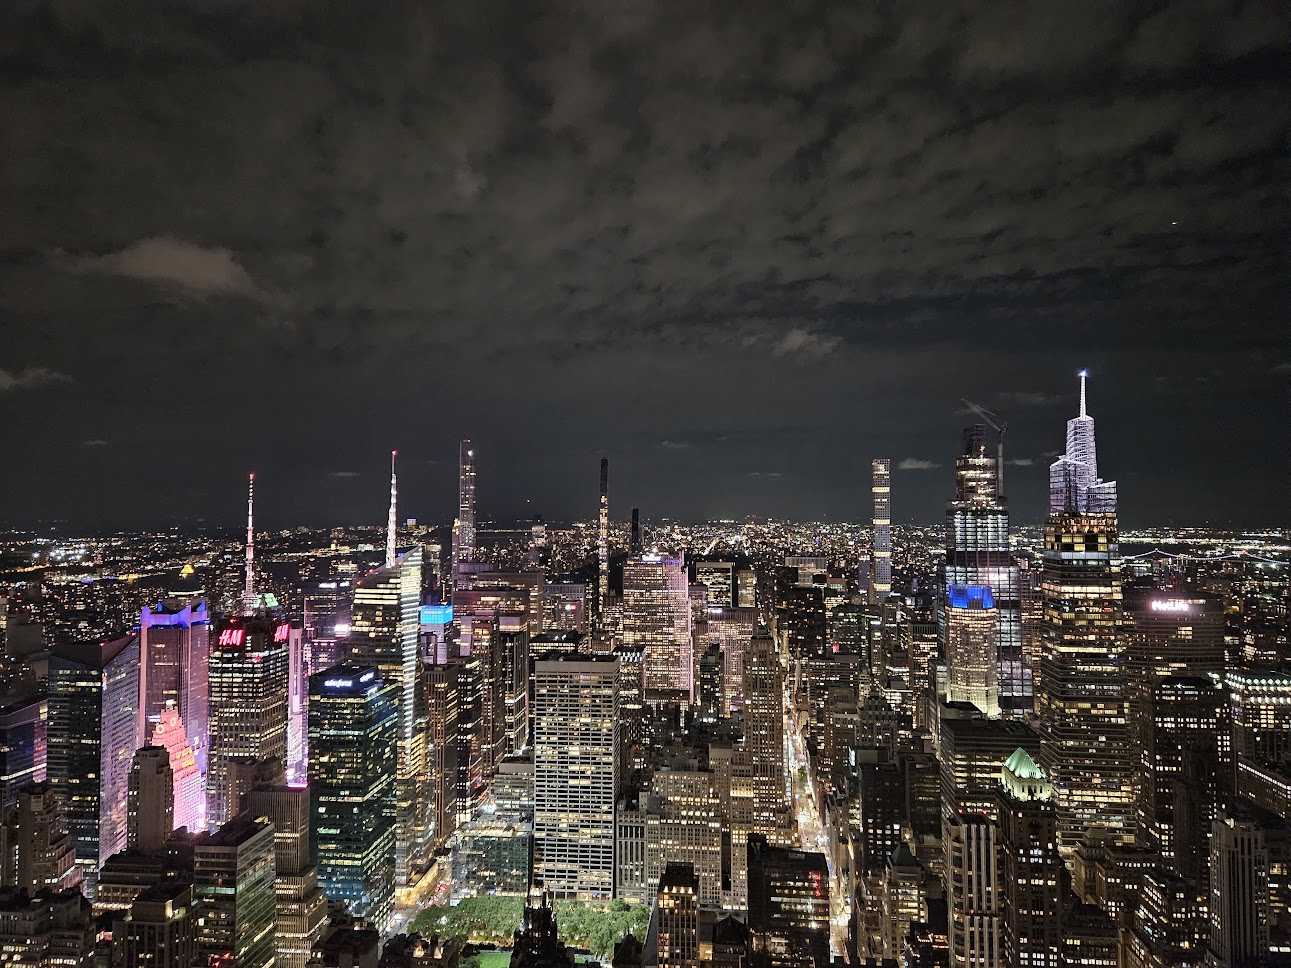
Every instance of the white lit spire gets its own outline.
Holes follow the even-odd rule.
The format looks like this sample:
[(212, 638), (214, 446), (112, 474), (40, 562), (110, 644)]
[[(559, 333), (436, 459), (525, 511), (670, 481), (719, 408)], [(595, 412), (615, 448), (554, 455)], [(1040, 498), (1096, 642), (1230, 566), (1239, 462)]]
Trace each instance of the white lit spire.
[(393, 566), (396, 560), (396, 534), (397, 530), (396, 517), (397, 495), (397, 483), (395, 467), (395, 461), (397, 454), (397, 450), (391, 450), (391, 461), (390, 498), (387, 526), (386, 567)]
[(1086, 370), (1081, 370), (1078, 374), (1080, 381), (1080, 394), (1079, 417), (1088, 417), (1086, 403), (1086, 382), (1088, 374)]
[(248, 492), (245, 579), (245, 586), (243, 598), (243, 604), (245, 612), (250, 613), (254, 610), (256, 599), (254, 586), (254, 472), (249, 475)]

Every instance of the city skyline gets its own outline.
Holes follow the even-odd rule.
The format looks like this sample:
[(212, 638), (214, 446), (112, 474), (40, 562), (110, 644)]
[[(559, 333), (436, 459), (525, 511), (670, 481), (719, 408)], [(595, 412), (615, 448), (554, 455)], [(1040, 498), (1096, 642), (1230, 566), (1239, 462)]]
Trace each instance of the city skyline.
[[(958, 450), (948, 450), (946, 454), (936, 453), (937, 460), (909, 457), (894, 461), (886, 457), (897, 476), (895, 488), (900, 495), (910, 490), (919, 502), (918, 512), (912, 513), (899, 496), (893, 519), (896, 525), (922, 526), (934, 523), (937, 515), (936, 505), (946, 477), (954, 478)], [(427, 523), (457, 527), (454, 523), (469, 505), (472, 523), (476, 515), (475, 508), (477, 447), (470, 438), (459, 442), (461, 462), (452, 480), (459, 499), (458, 518), (454, 518), (434, 502), (430, 514), (419, 513), (419, 508), (433, 503), (424, 499), (424, 487), (405, 489), (412, 496), (406, 514), (400, 509), (398, 522), (411, 518)], [(1014, 515), (1015, 522), (1022, 527), (1040, 526), (1043, 522), (1046, 503), (1043, 478), (1046, 461), (1061, 454), (1058, 450), (1046, 450), (1040, 460), (1010, 456), (1003, 466), (1009, 470), (1009, 496), (1015, 508), (1019, 505), (1035, 514)], [(779, 515), (755, 508), (699, 516), (671, 513), (666, 509), (647, 508), (647, 519), (690, 522), (746, 519), (751, 518), (792, 521), (815, 521), (845, 523), (864, 520), (873, 513), (869, 494), (857, 492), (866, 504), (858, 504), (851, 514), (823, 517)], [(181, 526), (222, 529), (233, 525), (225, 507), (209, 517), (185, 513), (165, 519), (154, 512), (150, 518), (113, 520), (111, 512), (98, 514), (95, 529), (172, 527)], [(1135, 522), (1140, 527), (1179, 526), (1228, 526), (1237, 530), (1278, 528), (1286, 523), (1275, 520), (1280, 512), (1274, 512), (1262, 520), (1249, 510), (1246, 515), (1227, 519), (1205, 516), (1201, 518), (1151, 517)], [(485, 525), (532, 520), (540, 515), (549, 522), (595, 520), (583, 507), (565, 514), (548, 512), (526, 500), (522, 508), (500, 508), (493, 512), (486, 508), (480, 519)], [(336, 506), (360, 514), (360, 505), (368, 503), (370, 495), (355, 493), (367, 487), (378, 472), (366, 467), (361, 470), (328, 473), (327, 477), (344, 486), (350, 497), (336, 502)], [(412, 478), (423, 485), (432, 478), (438, 491), (443, 489), (445, 475), (453, 469), (440, 460), (426, 458), (411, 460)], [(311, 517), (307, 519), (298, 516), (277, 522), (279, 528), (303, 526), (364, 526), (371, 523), (364, 518)], [(87, 526), (67, 517), (55, 517), (30, 521), (8, 520), (0, 515), (0, 528), (21, 531), (53, 525), (74, 529)], [(946, 423), (962, 427), (982, 423), (982, 417), (968, 401), (961, 400), (961, 406)], [(268, 504), (279, 514), (287, 504), (298, 510), (302, 503), (296, 494), (279, 494), (277, 499), (270, 498)], [(1081, 416), (1085, 416), (1088, 369), (1081, 369), (1075, 375), (1080, 380), (1078, 397)], [(626, 482), (632, 502), (639, 502), (641, 493), (650, 489), (640, 480)], [(857, 457), (854, 468), (857, 473), (871, 474), (873, 462)], [(507, 468), (494, 465), (499, 485), (512, 477)], [(287, 471), (282, 478), (284, 483), (300, 482), (300, 474)], [(469, 469), (469, 501), (463, 489), (467, 465)], [(557, 504), (557, 508), (571, 506), (574, 500), (566, 490), (566, 504)], [(630, 466), (637, 466), (632, 454), (621, 459)], [(1141, 476), (1132, 470), (1121, 477), (1133, 480)], [(1004, 428), (1010, 428), (1006, 417), (986, 411), (992, 417), (1005, 420)], [(764, 475), (772, 479), (784, 478), (783, 472)], [(392, 462), (399, 450), (385, 452)], [(388, 515), (394, 514), (392, 491), (391, 502), (387, 509)], [(386, 526), (388, 540), (390, 524), (395, 518), (388, 516)], [(318, 504), (313, 504), (316, 513), (326, 514)], [(495, 481), (486, 477), (486, 492)], [(256, 475), (253, 470), (249, 476), (252, 489)], [(1011, 435), (1010, 454), (1016, 449)], [(470, 525), (472, 543), (475, 525)], [(623, 523), (611, 515), (609, 521)], [(745, 476), (761, 477), (760, 472)], [(1050, 491), (1056, 485), (1050, 479)], [(602, 465), (608, 458), (601, 456)]]
[(1041, 3), (676, 0), (426, 3), (416, 0), (9, 0), (0, 9), (0, 603), (0, 968), (1291, 968), (1291, 291), (1285, 283), (1285, 16), (1268, 0)]
[[(1285, 520), (1288, 355), (1279, 166), (1283, 157), (1281, 24), (1270, 4), (1061, 5), (1010, 12), (961, 3), (885, 10), (842, 5), (541, 5), (520, 11), (490, 1), (429, 16), (416, 4), (253, 5), (44, 4), (31, 0), (0, 11), (8, 68), (0, 81), (0, 120), (21, 149), (4, 153), (0, 272), (0, 450), (11, 457), (0, 490), (4, 520), (224, 521), (228, 474), (262, 473), (267, 521), (289, 506), (302, 521), (367, 519), (383, 452), (398, 447), (409, 505), (438, 518), (451, 505), (454, 440), (468, 435), (480, 445), (480, 513), (580, 517), (597, 499), (585, 466), (610, 457), (619, 501), (687, 519), (752, 514), (834, 520), (856, 513), (855, 482), (873, 456), (893, 459), (895, 521), (932, 517), (942, 489), (934, 473), (897, 468), (953, 463), (961, 396), (1009, 420), (1011, 503), (1019, 522), (1038, 520), (1052, 417), (1068, 411), (1068, 375), (1090, 368), (1105, 451), (1139, 520)], [(171, 454), (161, 498), (137, 486), (138, 456)], [(1190, 455), (1206, 440), (1205, 478)]]

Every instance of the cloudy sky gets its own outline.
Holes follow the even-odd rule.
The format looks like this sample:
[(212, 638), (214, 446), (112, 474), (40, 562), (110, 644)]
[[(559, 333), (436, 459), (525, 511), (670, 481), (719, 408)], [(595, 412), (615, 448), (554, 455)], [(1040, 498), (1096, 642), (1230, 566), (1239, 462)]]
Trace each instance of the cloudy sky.
[(78, 526), (238, 521), (245, 472), (256, 470), (267, 525), (384, 520), (386, 452), (400, 448), (404, 510), (428, 520), (452, 518), (458, 438), (477, 441), (482, 514), (593, 515), (600, 455), (610, 456), (613, 506), (690, 518), (756, 513), (805, 519), (865, 517), (870, 457), (894, 459), (894, 519), (936, 521), (946, 499), (967, 396), (1008, 419), (1009, 491), (1018, 521), (1040, 519), (1049, 461), (1076, 406), (1076, 370), (1088, 366), (1104, 476), (1120, 478), (1123, 523), (1286, 523), (1291, 364), (1287, 260), (1285, 5), (1279, 2), (696, 2), (418, 2), (9, 0), (0, 16), (0, 522), (14, 527), (59, 519)]

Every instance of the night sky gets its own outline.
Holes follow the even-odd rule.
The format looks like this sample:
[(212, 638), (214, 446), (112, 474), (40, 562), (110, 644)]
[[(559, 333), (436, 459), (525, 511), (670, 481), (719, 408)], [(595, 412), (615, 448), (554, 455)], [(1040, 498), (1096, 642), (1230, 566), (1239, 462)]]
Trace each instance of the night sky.
[(892, 457), (894, 520), (932, 522), (943, 514), (968, 396), (1008, 419), (1008, 489), (1017, 522), (1040, 520), (1050, 461), (1076, 408), (1076, 370), (1088, 366), (1103, 476), (1120, 479), (1122, 526), (1180, 523), (1284, 524), (1287, 519), (1291, 341), (1287, 248), (1287, 28), (1285, 3), (975, 2), (421, 2), (28, 2), (8, 0), (0, 23), (0, 525), (106, 527), (240, 520), (246, 471), (255, 469), (264, 526), (384, 521), (388, 449), (400, 448), (403, 513), (447, 521), (455, 511), (456, 440), (478, 444), (480, 515), (594, 516), (599, 456), (609, 455), (614, 516), (637, 504), (649, 518), (766, 515), (806, 520), (867, 518), (870, 457)]

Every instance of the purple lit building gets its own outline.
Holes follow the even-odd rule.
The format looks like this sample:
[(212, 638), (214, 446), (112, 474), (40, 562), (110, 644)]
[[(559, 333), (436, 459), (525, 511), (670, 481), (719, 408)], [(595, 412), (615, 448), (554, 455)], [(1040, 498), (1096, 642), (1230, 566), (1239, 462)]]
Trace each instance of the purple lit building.
[(205, 770), (208, 743), (209, 689), (208, 685), (209, 619), (206, 603), (166, 600), (153, 607), (143, 607), (140, 622), (140, 646), (142, 659), (140, 673), (139, 736), (151, 735), (167, 708), (173, 709), (178, 715), (201, 769)]

